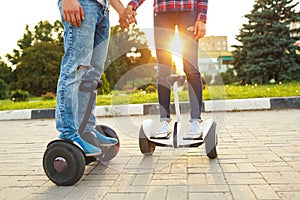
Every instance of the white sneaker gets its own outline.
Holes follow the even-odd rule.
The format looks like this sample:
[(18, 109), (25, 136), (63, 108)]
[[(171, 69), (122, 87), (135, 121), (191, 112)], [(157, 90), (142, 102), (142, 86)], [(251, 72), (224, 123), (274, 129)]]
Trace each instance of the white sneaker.
[(188, 133), (185, 137), (185, 138), (189, 138), (193, 139), (197, 138), (201, 138), (203, 134), (203, 128), (200, 123), (202, 123), (196, 120), (192, 120), (194, 121), (191, 121), (191, 126)]
[(157, 138), (163, 138), (168, 137), (171, 133), (171, 127), (169, 123), (170, 122), (168, 122), (165, 120), (161, 122), (161, 124), (160, 128), (156, 132), (154, 137)]

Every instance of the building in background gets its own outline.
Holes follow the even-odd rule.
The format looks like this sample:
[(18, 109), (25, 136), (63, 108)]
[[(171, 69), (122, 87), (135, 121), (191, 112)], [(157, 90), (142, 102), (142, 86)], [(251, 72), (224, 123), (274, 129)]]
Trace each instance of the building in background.
[(299, 37), (300, 35), (300, 30), (299, 32), (300, 26), (300, 22), (293, 22), (295, 23), (291, 23), (290, 26), (291, 33), (291, 37)]
[(206, 36), (200, 40), (199, 47), (199, 61), (198, 65), (202, 75), (208, 84), (209, 83), (213, 83), (217, 80), (221, 80), (217, 77), (220, 76), (220, 73), (224, 72), (230, 67), (232, 67), (230, 63), (232, 59), (232, 54), (229, 50), (228, 52), (228, 47), (227, 36)]
[(208, 51), (227, 51), (228, 49), (227, 36), (206, 36), (200, 40), (200, 46), (203, 50)]

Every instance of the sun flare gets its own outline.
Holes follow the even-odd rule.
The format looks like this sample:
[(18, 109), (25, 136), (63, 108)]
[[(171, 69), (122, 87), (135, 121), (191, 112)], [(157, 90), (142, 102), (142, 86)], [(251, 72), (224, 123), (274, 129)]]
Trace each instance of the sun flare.
[[(176, 73), (180, 75), (182, 75), (184, 74), (183, 67), (183, 63), (181, 54), (182, 50), (182, 41), (180, 40), (178, 31), (176, 30), (174, 38), (170, 46), (171, 51), (173, 52), (172, 55), (172, 61), (175, 63), (176, 67)], [(177, 54), (180, 53), (180, 55)], [(177, 52), (179, 53), (176, 53)]]

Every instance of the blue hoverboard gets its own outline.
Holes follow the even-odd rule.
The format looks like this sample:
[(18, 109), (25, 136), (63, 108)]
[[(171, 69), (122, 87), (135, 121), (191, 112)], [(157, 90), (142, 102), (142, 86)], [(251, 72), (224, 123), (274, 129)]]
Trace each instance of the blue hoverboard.
[(91, 144), (101, 149), (102, 153), (98, 156), (86, 156), (82, 148), (75, 142), (69, 140), (61, 139), (57, 139), (52, 141), (48, 144), (43, 156), (43, 166), (45, 173), (50, 180), (54, 183), (59, 186), (68, 186), (73, 185), (78, 182), (81, 178), (85, 170), (85, 166), (95, 161), (105, 162), (109, 161), (115, 157), (119, 151), (120, 142), (118, 137), (116, 133), (112, 128), (107, 125), (101, 124), (96, 126), (96, 130), (106, 136), (114, 138), (118, 140), (118, 143), (112, 146), (108, 147), (101, 145), (99, 141), (95, 135), (91, 133), (83, 133), (84, 128), (87, 124), (90, 114), (91, 114), (97, 89), (101, 87), (102, 83), (95, 80), (83, 80), (80, 85), (79, 90), (83, 92), (87, 92), (90, 93), (89, 101), (86, 112), (81, 123), (78, 131), (82, 139)]

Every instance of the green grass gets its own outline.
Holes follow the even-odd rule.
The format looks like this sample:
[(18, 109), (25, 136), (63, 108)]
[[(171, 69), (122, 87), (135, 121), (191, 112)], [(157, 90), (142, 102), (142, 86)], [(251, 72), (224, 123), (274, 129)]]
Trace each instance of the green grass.
[[(279, 97), (300, 96), (300, 82), (293, 82), (291, 83), (280, 84), (264, 85), (236, 85), (214, 86), (210, 86), (206, 87), (203, 91), (203, 100), (230, 99), (254, 98), (271, 97)], [(157, 102), (157, 93), (153, 93), (147, 94), (136, 93), (128, 94), (120, 92), (114, 92), (110, 95), (99, 95), (97, 99), (97, 105), (103, 105), (132, 104), (149, 103), (153, 103)], [(56, 100), (43, 100), (40, 98), (32, 98), (25, 102), (13, 102), (9, 100), (0, 100), (0, 110), (11, 110), (28, 109), (32, 109), (55, 108)], [(184, 90), (179, 93), (179, 97), (180, 101), (188, 101), (188, 92)], [(172, 98), (173, 101), (173, 95)]]
[(244, 98), (252, 98), (273, 97), (281, 97), (296, 96), (300, 96), (300, 82), (295, 82), (291, 83), (282, 84), (262, 85), (255, 85), (235, 86), (230, 86), (232, 85), (225, 86), (226, 94), (226, 99), (232, 99), (236, 98), (240, 96)]
[(33, 100), (29, 99), (29, 101), (25, 102), (13, 102), (10, 100), (0, 100), (0, 110), (12, 110), (27, 109), (44, 108), (54, 108), (56, 103), (56, 101), (54, 100), (49, 100), (45, 101), (40, 99), (41, 100)]

